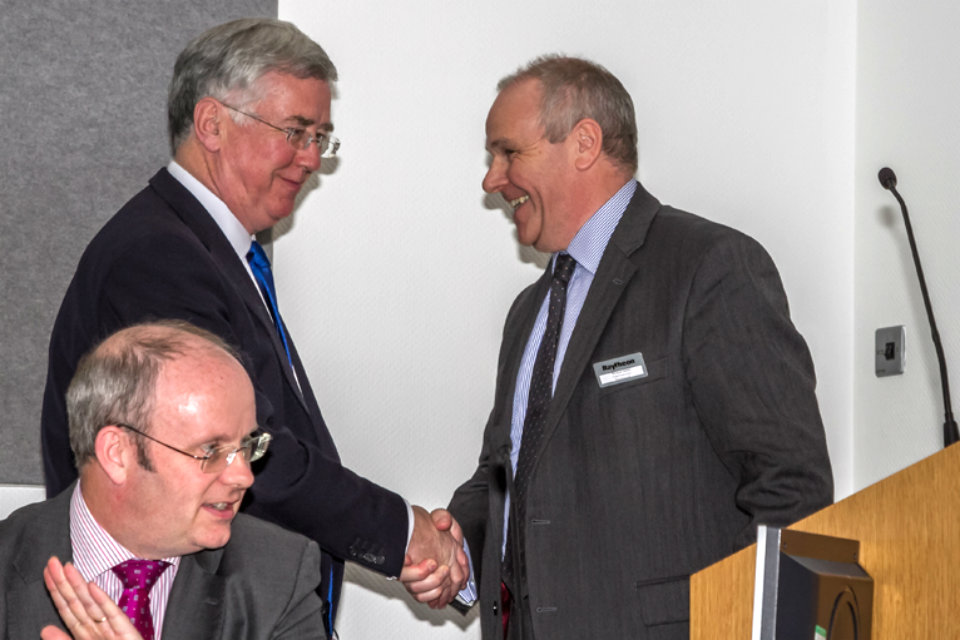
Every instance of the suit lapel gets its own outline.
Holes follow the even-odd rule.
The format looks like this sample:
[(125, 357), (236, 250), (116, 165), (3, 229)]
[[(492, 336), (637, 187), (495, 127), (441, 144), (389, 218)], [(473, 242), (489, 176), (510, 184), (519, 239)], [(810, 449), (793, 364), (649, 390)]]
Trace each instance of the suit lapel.
[[(303, 407), (309, 414), (309, 409), (293, 371), (287, 363), (287, 355), (270, 313), (253, 281), (231, 245), (213, 219), (191, 193), (165, 169), (161, 169), (150, 181), (155, 190), (176, 212), (183, 222), (209, 251), (212, 259), (259, 322), (261, 330), (268, 336), (276, 356), (280, 361), (283, 374)], [(294, 363), (299, 363), (289, 332), (286, 332)], [(306, 379), (301, 366), (296, 375)]]
[[(238, 260), (236, 254), (218, 229), (218, 233), (224, 246), (210, 250), (214, 259), (235, 286), (237, 291), (252, 314), (257, 318), (261, 329), (269, 338), (276, 356), (280, 362), (280, 367), (287, 382), (294, 391), (296, 396), (305, 409), (309, 412), (299, 383), (288, 360), (283, 343), (274, 323), (273, 318), (262, 297), (259, 290), (250, 277), (242, 263)], [(299, 362), (292, 337), (284, 324), (292, 359), (295, 367)], [(306, 378), (301, 366), (297, 373), (301, 380)]]
[(226, 582), (224, 578), (216, 573), (223, 553), (223, 549), (214, 549), (183, 556), (172, 587), (164, 619), (163, 638), (220, 638), (222, 633), (224, 610), (230, 604), (224, 602)]
[(552, 434), (556, 429), (573, 393), (583, 374), (591, 365), (590, 360), (612, 313), (638, 268), (633, 258), (636, 251), (640, 249), (645, 241), (648, 229), (661, 205), (655, 198), (639, 185), (610, 240), (601, 260), (568, 345), (544, 427), (544, 432), (531, 472), (536, 468), (538, 460), (549, 443)]
[[(536, 282), (522, 292), (508, 317), (508, 321), (504, 334), (504, 340), (502, 348), (503, 368), (499, 373), (504, 388), (502, 393), (497, 393), (496, 397), (503, 405), (499, 414), (504, 417), (498, 421), (503, 424), (505, 431), (502, 435), (504, 440), (500, 445), (507, 445), (507, 461), (509, 465), (509, 452), (512, 445), (510, 437), (513, 403), (517, 379), (524, 351), (535, 323), (540, 306), (549, 289), (552, 273), (548, 268)], [(514, 328), (512, 318), (518, 318), (522, 324)]]
[[(305, 410), (309, 411), (299, 381), (306, 379), (290, 333), (284, 323), (284, 328), (293, 363), (298, 369), (296, 374), (299, 378), (295, 377), (279, 334), (274, 324), (273, 319), (255, 285), (241, 265), (243, 280), (243, 285), (234, 273), (230, 275), (246, 305), (257, 318), (262, 330), (269, 336), (275, 355), (280, 362), (280, 367), (288, 384), (294, 391), (297, 398)], [(232, 263), (239, 264), (235, 258)]]

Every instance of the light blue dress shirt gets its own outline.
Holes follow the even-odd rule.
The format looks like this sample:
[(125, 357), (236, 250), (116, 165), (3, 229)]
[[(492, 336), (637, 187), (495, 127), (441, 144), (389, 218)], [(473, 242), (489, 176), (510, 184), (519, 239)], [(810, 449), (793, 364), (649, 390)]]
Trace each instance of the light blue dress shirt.
[[(570, 243), (566, 251), (577, 263), (572, 277), (567, 288), (566, 305), (559, 337), (552, 382), (555, 387), (568, 345), (600, 262), (612, 235), (636, 190), (637, 182), (631, 179), (599, 209), (590, 218), (580, 229)], [(524, 351), (516, 381), (511, 422), (511, 464), (515, 474), (519, 454), (533, 368), (546, 325), (549, 296), (549, 290), (543, 300)], [(461, 599), (468, 603), (475, 601), (477, 594), (471, 565), (471, 578), (467, 588), (460, 592)], [(507, 494), (504, 509), (504, 530), (502, 539), (501, 556), (505, 549), (511, 497)], [(551, 272), (557, 258), (555, 253), (551, 259), (550, 268)]]

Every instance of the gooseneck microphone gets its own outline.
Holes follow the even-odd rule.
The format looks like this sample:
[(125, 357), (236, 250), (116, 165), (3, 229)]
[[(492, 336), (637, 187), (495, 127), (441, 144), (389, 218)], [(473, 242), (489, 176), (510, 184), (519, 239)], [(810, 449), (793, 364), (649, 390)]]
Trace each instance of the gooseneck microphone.
[(918, 278), (924, 304), (930, 326), (931, 334), (939, 364), (940, 377), (945, 415), (945, 421), (943, 426), (944, 446), (946, 447), (960, 440), (960, 434), (952, 412), (948, 375), (944, 354), (939, 333), (936, 324), (913, 232), (905, 202), (896, 188), (897, 180), (895, 173), (888, 166), (879, 170), (878, 177), (880, 184), (894, 195), (900, 206)]
[(878, 174), (878, 178), (884, 189), (891, 190), (896, 194), (895, 189), (897, 182), (896, 174), (888, 167), (883, 167)]

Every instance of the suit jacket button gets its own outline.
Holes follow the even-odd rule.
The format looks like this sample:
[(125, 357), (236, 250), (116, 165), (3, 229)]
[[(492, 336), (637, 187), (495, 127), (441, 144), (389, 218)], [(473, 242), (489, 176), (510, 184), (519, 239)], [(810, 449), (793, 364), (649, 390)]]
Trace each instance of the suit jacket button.
[(492, 606), (492, 611), (495, 617), (499, 612), (499, 603), (495, 600), (494, 599)]

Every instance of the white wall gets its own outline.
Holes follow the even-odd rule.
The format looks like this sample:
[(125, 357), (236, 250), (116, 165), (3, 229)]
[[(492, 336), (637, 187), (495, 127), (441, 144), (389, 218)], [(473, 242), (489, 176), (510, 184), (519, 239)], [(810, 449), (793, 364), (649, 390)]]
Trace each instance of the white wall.
[[(736, 226), (761, 240), (780, 267), (796, 323), (811, 347), (819, 375), (819, 396), (840, 496), (852, 492), (854, 271), (853, 258), (855, 4), (837, 1), (704, 3), (691, 0), (589, 3), (545, 0), (460, 3), (426, 0), (385, 3), (280, 0), (280, 17), (292, 20), (327, 49), (342, 74), (332, 114), (343, 141), (342, 160), (303, 201), (293, 223), (273, 245), (282, 306), (345, 461), (355, 469), (427, 506), (442, 505), (474, 468), (485, 418), (491, 403), (502, 320), (514, 295), (540, 272), (516, 243), (510, 222), (496, 202), (485, 199), (479, 184), (486, 167), (483, 124), (499, 78), (541, 52), (559, 51), (593, 58), (619, 76), (635, 99), (640, 127), (641, 181), (663, 201)], [(345, 590), (339, 625), (343, 638), (477, 638), (480, 624), (449, 613), (435, 614), (410, 602), (398, 585), (354, 569)]]
[[(956, 38), (956, 26), (960, 20), (960, 4), (930, 0), (907, 3), (885, 0), (860, 3), (859, 16), (856, 129), (855, 306), (855, 359), (856, 434), (855, 483), (860, 488), (940, 449), (944, 417), (937, 362), (899, 207), (891, 194), (880, 188), (876, 172), (887, 164), (897, 172), (899, 190), (907, 202), (953, 383), (957, 389), (960, 357), (960, 301), (954, 280), (960, 268), (956, 244), (960, 236), (960, 153), (960, 129), (958, 115), (960, 52)], [(878, 327), (905, 324), (907, 361), (904, 375), (879, 379), (873, 376), (873, 332)]]
[(0, 520), (5, 519), (9, 514), (25, 505), (41, 501), (45, 499), (45, 491), (43, 486), (37, 485), (32, 485), (0, 484)]

